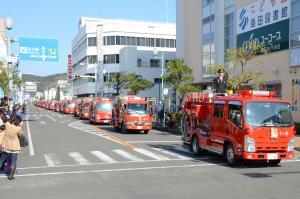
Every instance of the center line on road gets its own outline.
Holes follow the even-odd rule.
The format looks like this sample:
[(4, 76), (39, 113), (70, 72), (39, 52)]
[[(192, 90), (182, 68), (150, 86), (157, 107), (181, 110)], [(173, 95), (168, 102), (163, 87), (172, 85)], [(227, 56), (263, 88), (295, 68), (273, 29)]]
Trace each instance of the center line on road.
[(27, 128), (28, 140), (30, 155), (30, 156), (34, 156), (34, 151), (33, 144), (32, 140), (31, 133), (28, 120), (28, 116), (26, 116), (26, 124)]
[(55, 119), (51, 117), (47, 114), (46, 116), (51, 119), (51, 120), (56, 121)]

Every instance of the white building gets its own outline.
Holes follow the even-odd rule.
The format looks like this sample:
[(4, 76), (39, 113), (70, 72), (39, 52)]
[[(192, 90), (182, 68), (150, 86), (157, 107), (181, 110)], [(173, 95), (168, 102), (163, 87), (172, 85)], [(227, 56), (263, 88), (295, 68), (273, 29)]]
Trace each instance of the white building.
[[(106, 83), (113, 72), (114, 73), (124, 71), (127, 73), (135, 72), (144, 78), (157, 84), (152, 89), (139, 93), (144, 96), (159, 98), (160, 91), (161, 59), (164, 56), (164, 63), (175, 58), (176, 44), (176, 40), (175, 25), (173, 24), (146, 22), (136, 21), (87, 18), (84, 17), (80, 19), (78, 32), (72, 43), (72, 77), (79, 75), (83, 78), (77, 79), (73, 79), (71, 86), (73, 89), (73, 94), (78, 97), (83, 97), (97, 94), (99, 96), (104, 95), (108, 96), (115, 92), (112, 88), (108, 88)], [(153, 52), (155, 48), (158, 52), (156, 60)], [(95, 73), (98, 74), (96, 77), (97, 86), (95, 88)]]

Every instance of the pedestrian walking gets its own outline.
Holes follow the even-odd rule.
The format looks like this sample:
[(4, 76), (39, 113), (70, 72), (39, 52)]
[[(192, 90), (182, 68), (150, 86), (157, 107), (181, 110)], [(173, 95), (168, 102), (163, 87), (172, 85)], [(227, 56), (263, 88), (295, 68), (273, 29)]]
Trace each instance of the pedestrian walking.
[(10, 122), (6, 122), (5, 125), (5, 131), (2, 144), (3, 151), (0, 160), (0, 165), (2, 165), (5, 160), (8, 159), (9, 161), (10, 169), (9, 167), (8, 177), (9, 181), (14, 179), (14, 174), (16, 169), (17, 157), (21, 149), (19, 139), (22, 135), (21, 123), (22, 121), (21, 117), (17, 115), (16, 115), (12, 117), (11, 118)]
[(215, 89), (217, 94), (222, 94), (226, 93), (227, 85), (227, 76), (224, 69), (219, 69), (218, 71), (218, 75), (215, 79), (214, 77), (214, 89)]

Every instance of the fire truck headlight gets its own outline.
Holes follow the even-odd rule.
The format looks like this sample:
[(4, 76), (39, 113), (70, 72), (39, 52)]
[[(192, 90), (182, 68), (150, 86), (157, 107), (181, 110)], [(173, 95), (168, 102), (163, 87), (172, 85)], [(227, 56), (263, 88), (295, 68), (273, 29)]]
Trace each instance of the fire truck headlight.
[(288, 143), (288, 147), (287, 151), (291, 152), (294, 151), (294, 144), (295, 140), (293, 136), (289, 141)]
[(247, 152), (255, 152), (256, 150), (256, 144), (254, 139), (248, 136), (246, 136), (245, 139), (245, 146), (244, 150)]

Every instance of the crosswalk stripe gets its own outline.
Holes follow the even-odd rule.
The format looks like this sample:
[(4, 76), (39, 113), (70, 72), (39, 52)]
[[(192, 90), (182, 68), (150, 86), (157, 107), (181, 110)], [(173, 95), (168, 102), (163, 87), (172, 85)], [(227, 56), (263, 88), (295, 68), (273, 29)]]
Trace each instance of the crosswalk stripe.
[(68, 153), (70, 157), (74, 159), (75, 161), (76, 162), (81, 165), (86, 165), (91, 164), (88, 160), (83, 157), (80, 153), (76, 152), (71, 152), (73, 153)]
[(117, 149), (112, 151), (119, 155), (125, 158), (126, 159), (134, 161), (142, 161), (144, 160), (136, 156), (125, 151), (120, 149)]
[(177, 157), (177, 158), (182, 159), (186, 159), (184, 160), (192, 159), (190, 157), (176, 153), (165, 149), (157, 148), (153, 148), (153, 149), (163, 153), (166, 154)]
[(152, 152), (142, 148), (134, 148), (133, 150), (139, 153), (152, 158), (158, 160), (168, 160), (170, 159), (161, 155), (156, 154)]
[(53, 167), (61, 164), (58, 160), (55, 154), (44, 154), (44, 157), (46, 161), (47, 165)]
[(117, 161), (107, 155), (100, 151), (90, 151), (91, 155), (92, 154), (102, 161), (110, 163), (116, 163)]

